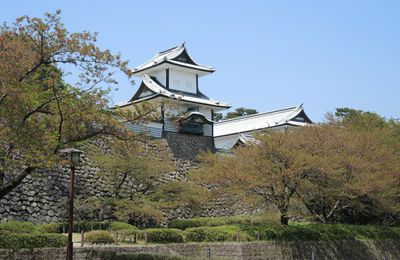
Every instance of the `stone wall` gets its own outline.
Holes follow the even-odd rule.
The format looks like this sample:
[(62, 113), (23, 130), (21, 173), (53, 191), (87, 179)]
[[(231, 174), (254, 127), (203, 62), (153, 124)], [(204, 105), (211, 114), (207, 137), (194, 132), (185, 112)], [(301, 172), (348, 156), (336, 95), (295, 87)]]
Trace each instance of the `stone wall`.
[[(70, 170), (67, 168), (61, 168), (51, 171), (42, 171), (27, 177), (15, 190), (0, 200), (0, 221), (14, 220), (38, 223), (60, 222), (66, 220), (66, 208), (68, 196)], [(211, 149), (212, 142), (205, 137), (205, 140), (202, 136), (180, 135), (173, 134), (168, 135), (166, 139), (161, 139), (157, 140), (157, 145), (149, 145), (148, 149), (152, 150), (156, 154), (166, 154), (166, 158), (171, 161), (176, 169), (165, 174), (162, 181), (167, 182), (177, 180), (187, 180), (187, 175), (188, 171), (197, 166), (192, 160), (188, 160), (187, 157), (193, 157), (195, 153), (192, 148), (198, 152), (202, 149)], [(77, 167), (76, 172), (76, 208), (78, 208), (79, 200), (91, 197), (97, 197), (104, 198), (113, 196), (113, 191), (115, 187), (115, 182), (111, 181), (110, 175), (98, 167), (85, 155), (83, 155), (81, 166)], [(196, 216), (211, 216), (230, 215), (234, 213), (244, 213), (239, 209), (232, 209), (226, 205), (223, 199), (202, 208), (203, 209), (195, 213), (184, 207), (165, 209), (164, 214), (167, 220), (178, 218), (186, 218)], [(141, 183), (135, 183), (132, 179), (128, 178), (121, 187), (119, 196), (127, 198), (140, 187)], [(109, 152), (105, 141), (97, 141), (95, 145), (101, 147), (105, 152)], [(102, 215), (100, 220), (112, 218), (104, 211), (106, 215)], [(77, 217), (80, 212), (76, 212)], [(182, 155), (182, 158), (176, 155)], [(184, 143), (186, 145), (178, 145)], [(175, 150), (176, 154), (171, 150)]]
[[(82, 259), (93, 260), (109, 260), (113, 259), (118, 255), (141, 254), (151, 254), (170, 255), (202, 259), (233, 259), (237, 260), (274, 259), (332, 259), (355, 260), (360, 259), (365, 260), (376, 259), (395, 260), (400, 259), (400, 241), (384, 240), (386, 241), (374, 241), (366, 240), (362, 241), (354, 240), (349, 241), (309, 241), (287, 242), (264, 242), (242, 243), (196, 243), (180, 244), (148, 245), (124, 247), (78, 247), (74, 249), (74, 259), (78, 260)], [(0, 249), (0, 259), (24, 259), (28, 260), (32, 259), (51, 260), (65, 259), (66, 255), (66, 248), (51, 248), (45, 249), (22, 250), (16, 251)]]
[(194, 160), (198, 154), (205, 151), (209, 151), (214, 152), (215, 150), (214, 141), (213, 137), (194, 135), (179, 133), (165, 132), (165, 137), (171, 150), (175, 157), (187, 160)]

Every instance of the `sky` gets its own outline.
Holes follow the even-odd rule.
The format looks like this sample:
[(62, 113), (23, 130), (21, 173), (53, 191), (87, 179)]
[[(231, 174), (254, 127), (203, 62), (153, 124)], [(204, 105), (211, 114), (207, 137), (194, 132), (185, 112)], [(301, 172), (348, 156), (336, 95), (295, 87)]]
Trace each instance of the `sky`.
[[(387, 118), (400, 118), (400, 1), (352, 0), (325, 1), (253, 0), (165, 1), (125, 1), (119, 0), (109, 1), (97, 0), (75, 1), (25, 0), (13, 1), (0, 0), (0, 21), (12, 22), (18, 17), (24, 15), (42, 17), (45, 12), (54, 12), (58, 9), (62, 10), (62, 21), (70, 32), (86, 31), (99, 32), (98, 45), (115, 53), (121, 52), (123, 58), (129, 60), (131, 68), (142, 64), (158, 52), (185, 42), (191, 56), (199, 63), (215, 67), (217, 72), (199, 79), (200, 90), (211, 98), (231, 103), (232, 109), (240, 107), (254, 108), (262, 112), (304, 104), (305, 111), (314, 122), (323, 121), (325, 114), (339, 107), (348, 107), (375, 112)], [(137, 89), (140, 79), (132, 86), (123, 74), (118, 74), (119, 87), (110, 94), (115, 103), (129, 99)]]

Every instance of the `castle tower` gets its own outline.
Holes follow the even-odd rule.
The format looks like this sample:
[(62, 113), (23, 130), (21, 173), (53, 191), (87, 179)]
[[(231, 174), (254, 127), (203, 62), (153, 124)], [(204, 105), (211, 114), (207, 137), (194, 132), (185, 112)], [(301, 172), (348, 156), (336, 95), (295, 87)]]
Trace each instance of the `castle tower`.
[[(199, 64), (190, 56), (184, 44), (158, 53), (147, 62), (135, 68), (131, 71), (133, 75), (142, 79), (139, 89), (129, 101), (115, 106), (124, 109), (128, 109), (136, 104), (143, 102), (148, 102), (159, 107), (160, 120), (144, 124), (136, 124), (131, 126), (134, 131), (146, 131), (152, 136), (158, 138), (167, 138), (171, 146), (176, 146), (183, 149), (187, 145), (194, 147), (198, 146), (198, 149), (194, 148), (193, 150), (215, 149), (213, 137), (213, 113), (230, 108), (229, 104), (220, 102), (212, 99), (203, 94), (200, 90), (199, 85), (199, 78), (214, 72), (214, 68)], [(181, 153), (186, 153), (189, 151), (182, 151)]]

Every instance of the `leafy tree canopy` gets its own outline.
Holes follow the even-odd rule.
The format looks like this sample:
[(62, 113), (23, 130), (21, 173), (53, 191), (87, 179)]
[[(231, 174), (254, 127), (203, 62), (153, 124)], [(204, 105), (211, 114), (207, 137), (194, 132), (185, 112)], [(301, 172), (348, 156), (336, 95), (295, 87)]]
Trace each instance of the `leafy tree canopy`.
[[(25, 177), (40, 168), (54, 167), (59, 161), (58, 151), (63, 148), (77, 145), (81, 142), (100, 135), (112, 135), (122, 139), (132, 138), (132, 134), (124, 128), (124, 122), (138, 120), (143, 110), (124, 112), (108, 110), (108, 95), (110, 85), (117, 83), (113, 77), (114, 71), (122, 71), (129, 77), (126, 61), (122, 60), (119, 54), (114, 55), (108, 50), (103, 50), (96, 46), (96, 35), (88, 32), (69, 33), (60, 19), (60, 10), (53, 14), (46, 13), (43, 18), (32, 18), (25, 16), (18, 18), (13, 25), (4, 24), (0, 28), (0, 199), (21, 183)], [(64, 82), (64, 76), (73, 73), (79, 80), (71, 85)], [(116, 120), (117, 116), (122, 120)]]
[(228, 112), (225, 117), (222, 113), (214, 113), (214, 120), (217, 121), (223, 120), (226, 119), (230, 119), (248, 115), (254, 114), (258, 113), (258, 111), (254, 109), (252, 109), (240, 107), (241, 108), (236, 108), (235, 111), (231, 112)]
[(236, 108), (235, 111), (231, 112), (228, 112), (224, 119), (229, 119), (244, 116), (258, 113), (257, 110), (253, 109), (246, 108), (240, 107), (241, 108)]
[[(328, 124), (323, 124), (309, 127), (297, 128), (287, 132), (267, 132), (255, 136), (260, 142), (237, 148), (233, 151), (233, 155), (220, 155), (206, 154), (201, 159), (201, 167), (192, 174), (195, 181), (232, 195), (264, 200), (265, 204), (273, 205), (281, 213), (281, 224), (287, 224), (289, 208), (294, 198), (302, 201), (312, 216), (322, 222), (347, 221), (353, 220), (363, 214), (369, 220), (380, 217), (386, 212), (398, 212), (399, 208), (400, 162), (399, 146), (394, 143), (392, 127), (381, 127), (377, 123), (373, 129), (356, 127), (353, 123), (346, 127), (342, 122)], [(376, 123), (377, 117), (370, 114), (361, 114)], [(349, 213), (352, 219), (339, 217)], [(391, 121), (384, 123), (391, 126)]]

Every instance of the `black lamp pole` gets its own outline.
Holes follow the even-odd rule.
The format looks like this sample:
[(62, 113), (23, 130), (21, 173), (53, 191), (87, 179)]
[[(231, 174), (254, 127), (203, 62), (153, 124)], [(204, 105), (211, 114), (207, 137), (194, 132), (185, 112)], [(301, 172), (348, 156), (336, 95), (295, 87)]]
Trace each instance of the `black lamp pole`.
[(72, 148), (68, 148), (61, 151), (69, 156), (70, 164), (70, 177), (69, 198), (68, 221), (68, 233), (67, 256), (66, 260), (72, 260), (73, 258), (73, 244), (72, 240), (73, 228), (73, 213), (74, 205), (75, 183), (75, 166), (79, 164), (81, 151), (77, 149)]
[(74, 202), (75, 184), (75, 165), (73, 164), (71, 165), (70, 176), (69, 199), (68, 221), (68, 237), (67, 256), (67, 260), (72, 260), (73, 258), (73, 244), (72, 240), (73, 226), (73, 216)]

